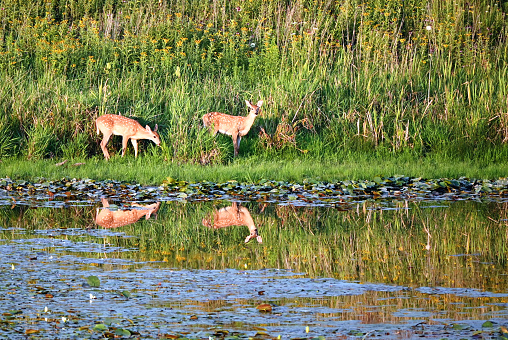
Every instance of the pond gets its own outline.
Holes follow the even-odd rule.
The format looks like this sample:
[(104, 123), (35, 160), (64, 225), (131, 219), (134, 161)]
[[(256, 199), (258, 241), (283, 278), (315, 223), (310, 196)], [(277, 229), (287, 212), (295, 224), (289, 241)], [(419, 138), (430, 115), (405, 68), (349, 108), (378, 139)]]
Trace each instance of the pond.
[(0, 338), (141, 338), (145, 339), (178, 338), (216, 339), (255, 338), (409, 339), (414, 338), (496, 338), (508, 336), (508, 279), (507, 274), (508, 202), (502, 195), (488, 196), (471, 193), (407, 194), (403, 191), (368, 195), (323, 195), (329, 187), (280, 193), (286, 189), (279, 186), (270, 189), (273, 195), (257, 195), (262, 189), (235, 188), (236, 184), (208, 185), (206, 195), (202, 185), (170, 183), (180, 189), (148, 188), (117, 182), (70, 181), (29, 183), (5, 180), (0, 189), (0, 309)]

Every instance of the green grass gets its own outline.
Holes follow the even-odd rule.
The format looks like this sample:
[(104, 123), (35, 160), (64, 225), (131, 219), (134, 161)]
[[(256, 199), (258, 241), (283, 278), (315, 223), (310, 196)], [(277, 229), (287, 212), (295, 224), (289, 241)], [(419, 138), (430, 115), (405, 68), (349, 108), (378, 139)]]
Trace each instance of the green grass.
[[(117, 113), (137, 119), (143, 124), (159, 125), (164, 147), (158, 152), (140, 150), (154, 159), (151, 167), (179, 174), (170, 164), (188, 164), (192, 174), (201, 172), (191, 164), (219, 165), (243, 167), (261, 163), (266, 170), (255, 171), (253, 176), (275, 175), (290, 176), (263, 163), (273, 158), (289, 163), (358, 163), (338, 170), (332, 176), (355, 175), (373, 157), (382, 161), (366, 174), (381, 172), (413, 172), (419, 165), (401, 166), (398, 159), (410, 159), (410, 163), (419, 164), (421, 158), (437, 160), (418, 176), (433, 175), (431, 167), (444, 165), (443, 175), (497, 176), (508, 155), (507, 21), (505, 4), (489, 0), (444, 2), (386, 0), (332, 2), (323, 0), (294, 2), (261, 0), (216, 2), (149, 0), (142, 4), (115, 0), (102, 1), (64, 0), (22, 2), (3, 0), (0, 32), (0, 157), (35, 161), (51, 159), (50, 163), (63, 158), (94, 163), (101, 154), (93, 120), (104, 113)], [(201, 115), (211, 111), (220, 111), (236, 115), (247, 115), (245, 100), (264, 100), (262, 111), (249, 135), (243, 138), (239, 161), (232, 162), (232, 142), (227, 136), (213, 137), (202, 128)], [(308, 177), (306, 166), (296, 166), (294, 177)], [(147, 168), (144, 181), (155, 181), (159, 176)], [(383, 165), (386, 159), (395, 160), (395, 165)], [(108, 147), (118, 150), (118, 140)]]
[[(463, 176), (474, 179), (496, 179), (507, 175), (508, 162), (491, 164), (463, 161), (459, 162), (426, 158), (419, 160), (410, 160), (399, 157), (385, 158), (375, 156), (358, 159), (326, 160), (318, 162), (312, 159), (294, 160), (267, 160), (252, 158), (241, 158), (226, 164), (205, 166), (194, 164), (184, 164), (159, 162), (148, 156), (136, 158), (126, 156), (124, 159), (117, 157), (108, 162), (98, 157), (71, 161), (61, 166), (56, 166), (55, 160), (28, 161), (21, 159), (4, 160), (0, 165), (0, 174), (15, 179), (32, 179), (39, 177), (54, 180), (64, 178), (90, 178), (98, 180), (112, 179), (149, 185), (159, 185), (169, 177), (180, 180), (191, 181), (206, 181), (225, 182), (229, 180), (235, 180), (243, 182), (256, 182), (262, 179), (302, 182), (307, 179), (327, 181), (356, 180), (371, 179), (378, 175), (387, 177), (399, 175), (428, 178), (458, 178)], [(75, 161), (86, 164), (74, 166)]]

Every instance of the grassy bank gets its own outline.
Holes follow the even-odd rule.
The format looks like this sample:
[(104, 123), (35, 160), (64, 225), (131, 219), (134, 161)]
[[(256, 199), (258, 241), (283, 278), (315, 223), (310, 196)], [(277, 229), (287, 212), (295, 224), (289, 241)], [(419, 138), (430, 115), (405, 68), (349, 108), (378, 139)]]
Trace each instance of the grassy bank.
[(372, 179), (376, 176), (390, 177), (400, 175), (412, 177), (435, 178), (459, 178), (463, 176), (473, 179), (496, 179), (506, 176), (507, 163), (486, 164), (475, 162), (459, 162), (428, 158), (419, 160), (410, 160), (402, 158), (360, 158), (350, 159), (317, 161), (313, 159), (295, 160), (261, 160), (253, 158), (241, 159), (222, 165), (203, 166), (198, 164), (161, 163), (147, 156), (138, 158), (115, 158), (109, 163), (98, 157), (91, 159), (76, 160), (78, 165), (73, 160), (58, 167), (54, 160), (27, 161), (23, 160), (8, 160), (0, 163), (0, 174), (15, 179), (32, 179), (39, 177), (56, 180), (66, 177), (71, 178), (90, 178), (98, 180), (112, 179), (149, 185), (159, 185), (169, 177), (180, 180), (191, 181), (206, 181), (225, 182), (233, 179), (242, 182), (256, 182), (263, 179), (301, 182), (305, 180), (335, 181)]
[[(466, 1), (440, 2), (391, 0), (343, 1), (212, 1), (208, 2), (151, 0), (142, 3), (116, 0), (101, 1), (63, 0), (25, 2), (2, 0), (0, 18), (0, 155), (5, 175), (58, 176), (66, 172), (52, 169), (50, 165), (64, 159), (87, 162), (87, 166), (67, 170), (70, 176), (92, 174), (154, 182), (167, 175), (203, 179), (213, 172), (255, 177), (272, 176), (304, 178), (310, 173), (321, 178), (360, 177), (392, 172), (428, 177), (463, 176), (499, 177), (508, 154), (507, 20), (504, 2), (482, 0), (472, 3)], [(97, 161), (102, 155), (93, 120), (104, 113), (119, 113), (160, 128), (163, 149), (154, 150), (147, 141), (141, 147), (144, 161), (124, 160), (105, 165)], [(264, 100), (262, 112), (248, 136), (241, 141), (240, 161), (232, 161), (232, 141), (225, 136), (214, 138), (202, 128), (201, 115), (212, 110), (238, 115), (246, 115), (245, 100)], [(284, 166), (264, 164), (271, 159), (282, 159)], [(108, 146), (117, 153), (120, 145), (117, 139)], [(219, 165), (202, 169), (198, 165)], [(400, 165), (410, 159), (413, 165)]]

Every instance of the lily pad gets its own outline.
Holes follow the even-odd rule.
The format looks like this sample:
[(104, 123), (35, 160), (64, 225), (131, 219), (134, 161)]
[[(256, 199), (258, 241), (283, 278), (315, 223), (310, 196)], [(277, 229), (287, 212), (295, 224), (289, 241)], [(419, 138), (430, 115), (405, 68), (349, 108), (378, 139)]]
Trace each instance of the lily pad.
[(93, 328), (93, 330), (101, 332), (105, 331), (109, 328), (104, 324), (96, 324)]
[(100, 279), (96, 276), (88, 276), (87, 278), (87, 282), (91, 287), (95, 287), (96, 288), (100, 287)]

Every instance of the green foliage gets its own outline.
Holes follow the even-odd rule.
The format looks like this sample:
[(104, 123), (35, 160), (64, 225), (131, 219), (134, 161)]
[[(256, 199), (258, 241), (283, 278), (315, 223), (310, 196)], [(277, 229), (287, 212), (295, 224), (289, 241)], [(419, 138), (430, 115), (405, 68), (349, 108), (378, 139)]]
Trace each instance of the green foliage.
[(18, 149), (19, 141), (20, 137), (15, 134), (13, 126), (12, 126), (5, 121), (0, 121), (0, 158), (5, 158), (13, 156), (18, 153)]
[(33, 125), (27, 126), (28, 130), (25, 131), (27, 136), (26, 151), (26, 158), (35, 160), (43, 158), (49, 156), (56, 138), (53, 127), (46, 122), (42, 122), (36, 121)]
[(93, 119), (105, 113), (121, 113), (151, 125), (159, 124), (164, 141), (159, 160), (198, 163), (227, 163), (231, 158), (231, 140), (211, 137), (202, 131), (201, 115), (212, 110), (237, 115), (246, 115), (244, 100), (264, 99), (263, 112), (254, 124), (263, 128), (264, 134), (254, 127), (242, 142), (241, 156), (312, 157), (345, 157), (350, 152), (388, 153), (427, 156), (434, 153), (465, 159), (482, 159), (487, 152), (499, 160), (508, 156), (505, 145), (508, 140), (507, 32), (506, 9), (495, 1), (429, 3), (423, 0), (355, 1), (231, 1), (219, 3), (154, 0), (139, 2), (112, 0), (33, 1), (29, 2), (3, 0), (0, 27), (0, 115), (7, 122), (1, 127), (0, 155), (38, 158), (100, 155)]

